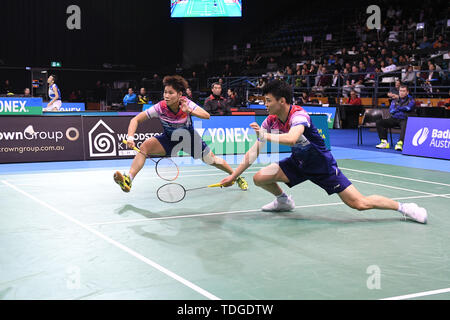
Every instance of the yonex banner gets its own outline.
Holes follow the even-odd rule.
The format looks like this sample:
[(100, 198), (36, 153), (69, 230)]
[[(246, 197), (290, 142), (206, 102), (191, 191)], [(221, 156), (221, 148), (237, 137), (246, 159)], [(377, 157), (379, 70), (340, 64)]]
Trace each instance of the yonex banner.
[(82, 125), (80, 116), (52, 117), (45, 117), (41, 116), (33, 117), (9, 116), (7, 117), (0, 117), (0, 163), (27, 162), (49, 161), (80, 160), (84, 160), (83, 149)]
[[(77, 103), (67, 102), (63, 102), (60, 109), (61, 112), (81, 112), (85, 111), (85, 104), (83, 103)], [(46, 108), (48, 104), (48, 102), (43, 102), (42, 104), (42, 108)]]
[(247, 152), (257, 139), (256, 133), (249, 125), (253, 122), (255, 122), (255, 116), (211, 116), (209, 120), (204, 120), (196, 118), (193, 118), (194, 128), (202, 137), (205, 142), (215, 154), (242, 154)]
[(30, 98), (0, 97), (0, 115), (42, 115), (42, 98)]
[[(105, 116), (103, 117), (91, 116), (82, 117), (84, 132), (85, 148), (84, 152), (86, 160), (91, 159), (107, 159), (130, 158), (134, 157), (136, 152), (128, 148), (122, 141), (127, 139), (128, 125), (133, 116)], [(134, 137), (137, 148), (147, 139), (151, 137), (162, 133), (163, 129), (158, 119), (150, 119), (139, 125), (138, 129)]]
[(336, 112), (336, 107), (318, 107), (306, 106), (302, 106), (302, 108), (306, 110), (310, 115), (317, 114), (325, 114), (327, 117), (328, 128), (331, 129), (333, 128), (334, 120)]
[(408, 118), (403, 150), (403, 154), (445, 159), (450, 159), (450, 119), (446, 118), (434, 118), (412, 117)]

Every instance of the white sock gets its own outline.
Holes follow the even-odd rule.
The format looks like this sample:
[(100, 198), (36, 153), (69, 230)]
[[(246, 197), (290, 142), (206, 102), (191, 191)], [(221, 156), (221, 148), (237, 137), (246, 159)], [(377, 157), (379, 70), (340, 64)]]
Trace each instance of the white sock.
[(402, 213), (404, 213), (403, 210), (403, 204), (399, 202), (399, 208), (396, 210)]
[(134, 178), (132, 174), (129, 172), (129, 176), (131, 181), (133, 181)]

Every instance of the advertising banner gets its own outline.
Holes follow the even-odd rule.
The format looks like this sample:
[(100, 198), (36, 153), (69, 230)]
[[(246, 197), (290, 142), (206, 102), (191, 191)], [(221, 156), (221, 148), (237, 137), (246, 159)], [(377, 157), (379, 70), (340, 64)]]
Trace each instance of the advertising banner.
[(306, 106), (302, 106), (302, 108), (306, 110), (310, 115), (317, 114), (326, 114), (327, 116), (327, 120), (328, 128), (331, 129), (333, 128), (334, 120), (336, 112), (336, 107), (318, 107)]
[(450, 119), (446, 118), (433, 118), (413, 117), (409, 117), (407, 121), (407, 125), (403, 150), (403, 154), (445, 159), (450, 160)]
[(213, 152), (215, 154), (221, 155), (228, 154), (243, 154), (247, 152), (257, 139), (255, 131), (249, 126), (252, 122), (255, 122), (255, 116), (212, 116), (207, 120), (203, 120), (197, 118), (193, 119), (194, 128), (200, 135)]
[[(81, 112), (86, 111), (84, 102), (83, 103), (64, 102), (63, 102), (61, 107), (60, 110), (62, 112)], [(49, 102), (43, 102), (42, 104), (42, 108), (46, 108), (48, 103)]]
[(0, 97), (0, 116), (3, 115), (42, 115), (42, 99), (40, 98), (3, 97), (2, 97)]
[(78, 160), (84, 160), (83, 147), (82, 124), (80, 116), (52, 117), (46, 117), (42, 116), (32, 117), (13, 116), (9, 117), (0, 117), (0, 163), (28, 162), (51, 161)]
[[(127, 138), (127, 133), (130, 120), (134, 117), (130, 116), (106, 116), (104, 117), (91, 116), (87, 117), (82, 117), (85, 143), (85, 148), (84, 152), (86, 160), (93, 159), (109, 159), (132, 158), (135, 156), (136, 152), (128, 148), (122, 141)], [(138, 129), (134, 137), (138, 148), (147, 139), (153, 136), (161, 134), (163, 130), (159, 120), (157, 119), (149, 119), (139, 125)]]

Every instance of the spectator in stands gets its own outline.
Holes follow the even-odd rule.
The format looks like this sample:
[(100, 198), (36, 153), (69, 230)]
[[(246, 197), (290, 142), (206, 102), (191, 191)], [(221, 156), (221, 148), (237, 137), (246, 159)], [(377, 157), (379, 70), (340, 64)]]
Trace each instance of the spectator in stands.
[(300, 105), (307, 104), (311, 102), (308, 92), (304, 91), (303, 91), (301, 95), (297, 101), (296, 103)]
[(432, 44), (428, 41), (428, 37), (426, 36), (424, 36), (422, 41), (419, 46), (420, 49), (423, 49), (432, 48)]
[(137, 103), (142, 105), (147, 104), (149, 103), (149, 99), (147, 95), (146, 90), (143, 86), (141, 89), (140, 87), (140, 92), (137, 98)]
[(26, 88), (25, 87), (23, 96), (26, 97), (31, 97), (31, 93), (30, 88)]
[(402, 82), (407, 85), (411, 85), (414, 83), (415, 79), (415, 73), (412, 65), (408, 65), (406, 72), (402, 74)]
[(395, 99), (391, 102), (390, 109), (390, 118), (386, 119), (378, 120), (376, 123), (378, 134), (381, 141), (376, 147), (382, 149), (387, 149), (390, 147), (387, 138), (387, 128), (391, 128), (396, 126), (400, 126), (401, 130), (400, 137), (395, 147), (395, 150), (402, 151), (408, 113), (413, 112), (415, 107), (415, 102), (413, 98), (409, 93), (409, 88), (405, 85), (401, 85), (399, 89), (399, 98)]
[(277, 62), (276, 62), (274, 57), (271, 57), (270, 56), (269, 61), (266, 66), (267, 71), (272, 72), (273, 72), (277, 71), (278, 67), (278, 66)]
[(332, 78), (331, 83), (331, 87), (342, 87), (343, 83), (343, 77), (340, 73), (338, 69), (335, 69)]
[(364, 85), (362, 84), (364, 75), (362, 75), (358, 74), (358, 67), (354, 65), (353, 67), (352, 65), (352, 74), (349, 75), (347, 82), (344, 86), (343, 91), (343, 93), (344, 97), (348, 97), (351, 90), (356, 90), (354, 91), (360, 92)]
[(74, 89), (73, 92), (72, 90), (69, 96), (69, 100), (70, 102), (74, 102), (78, 101), (78, 95), (77, 97), (76, 93)]
[(10, 81), (7, 79), (6, 79), (3, 86), (2, 91), (1, 93), (7, 95), (11, 94), (12, 92), (13, 94), (12, 88), (10, 84)]
[(236, 89), (230, 88), (227, 91), (227, 97), (226, 101), (228, 108), (234, 108), (238, 107), (238, 99), (237, 94), (235, 90)]
[(212, 84), (211, 89), (212, 93), (205, 101), (204, 106), (206, 111), (211, 115), (229, 115), (230, 111), (227, 105), (226, 100), (225, 98), (221, 96), (222, 91), (222, 87), (220, 83), (216, 82)]
[(361, 100), (357, 95), (356, 91), (352, 90), (350, 93), (350, 97), (348, 98), (347, 99), (346, 104), (351, 105), (360, 106), (362, 105), (362, 101)]
[(197, 104), (198, 99), (197, 97), (192, 90), (191, 86), (190, 88), (189, 86), (186, 90), (186, 97), (190, 100)]
[(399, 91), (401, 84), (400, 80), (396, 80), (395, 82), (395, 86), (388, 91), (387, 95), (389, 98), (391, 103), (394, 100), (399, 98)]
[(128, 94), (125, 95), (123, 99), (123, 104), (125, 107), (129, 104), (133, 103), (137, 103), (137, 97), (135, 93), (134, 92), (133, 88), (130, 87), (128, 90)]

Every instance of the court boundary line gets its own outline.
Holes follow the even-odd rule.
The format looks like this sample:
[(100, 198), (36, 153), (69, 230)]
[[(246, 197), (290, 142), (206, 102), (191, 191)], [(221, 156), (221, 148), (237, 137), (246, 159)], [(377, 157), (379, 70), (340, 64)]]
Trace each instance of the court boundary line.
[(18, 192), (52, 211), (58, 215), (75, 224), (109, 243), (134, 257), (173, 279), (205, 297), (211, 300), (221, 300), (221, 299), (202, 288), (187, 280), (148, 258), (140, 254), (132, 249), (109, 237), (88, 225), (85, 224), (65, 213), (45, 202), (24, 191), (5, 180), (1, 182)]
[(338, 167), (341, 169), (346, 170), (363, 173), (375, 175), (377, 175), (389, 177), (401, 179), (414, 181), (419, 182), (434, 184), (446, 186), (450, 187), (450, 184), (441, 183), (437, 182), (424, 180), (413, 178), (404, 177), (385, 174), (375, 172), (360, 170), (353, 169), (342, 167)]
[(404, 295), (386, 298), (378, 299), (381, 300), (401, 300), (413, 298), (426, 296), (433, 295), (450, 292), (450, 288), (446, 288), (444, 289), (439, 289), (430, 291), (426, 291), (417, 293)]
[[(99, 226), (116, 224), (120, 224), (142, 222), (146, 222), (162, 220), (182, 219), (186, 218), (190, 218), (211, 216), (232, 214), (241, 213), (245, 213), (264, 212), (260, 209), (249, 209), (247, 210), (239, 210), (207, 213), (199, 214), (182, 215), (162, 217), (137, 219), (119, 220), (106, 222), (102, 222), (87, 224), (90, 226)], [(296, 206), (295, 209), (301, 208), (316, 207), (320, 207), (338, 205), (345, 205), (345, 203), (341, 201), (341, 202), (328, 203), (322, 204), (314, 204), (308, 205)], [(443, 195), (435, 195), (431, 194), (430, 195), (399, 197), (391, 199), (394, 200), (417, 199), (424, 198), (430, 198), (437, 197)], [(444, 195), (450, 195), (449, 193)]]

